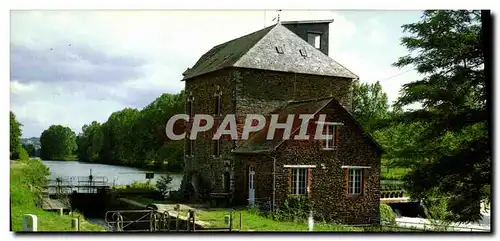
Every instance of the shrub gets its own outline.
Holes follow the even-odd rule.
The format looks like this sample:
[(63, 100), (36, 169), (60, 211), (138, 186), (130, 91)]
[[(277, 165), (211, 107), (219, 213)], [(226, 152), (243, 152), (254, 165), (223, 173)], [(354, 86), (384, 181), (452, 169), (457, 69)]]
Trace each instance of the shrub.
[(172, 179), (172, 178), (169, 174), (165, 174), (165, 175), (160, 176), (160, 178), (156, 183), (156, 187), (161, 194), (165, 197), (169, 192), (171, 188), (170, 186)]
[(25, 148), (21, 147), (19, 147), (18, 150), (18, 158), (21, 160), (27, 160), (31, 159), (29, 157), (29, 155)]
[(304, 220), (308, 219), (310, 210), (312, 210), (313, 204), (312, 200), (304, 196), (296, 196), (292, 195), (284, 201), (283, 207), (274, 215), (274, 218), (280, 221), (281, 220), (297, 221)]
[(381, 204), (379, 207), (380, 213), (380, 220), (381, 224), (390, 225), (394, 225), (396, 222), (396, 214), (389, 205), (385, 204)]

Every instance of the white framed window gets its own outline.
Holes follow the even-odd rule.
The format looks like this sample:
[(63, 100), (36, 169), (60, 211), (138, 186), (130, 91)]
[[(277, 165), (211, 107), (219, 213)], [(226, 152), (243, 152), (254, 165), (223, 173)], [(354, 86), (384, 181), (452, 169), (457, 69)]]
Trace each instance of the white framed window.
[(292, 168), (291, 192), (291, 194), (300, 195), (305, 194), (307, 193), (308, 179), (308, 169), (306, 168)]
[(307, 39), (308, 43), (315, 47), (317, 49), (321, 48), (320, 47), (321, 39), (321, 34), (317, 33), (311, 33), (311, 32), (307, 34)]
[(362, 176), (363, 170), (362, 168), (350, 168), (352, 169), (347, 169), (349, 170), (348, 183), (348, 194), (361, 194), (362, 192), (362, 184), (363, 180)]
[(336, 148), (336, 129), (337, 127), (335, 125), (325, 124), (323, 131), (323, 136), (324, 134), (325, 138), (322, 142), (324, 147), (322, 148), (325, 150), (335, 150)]

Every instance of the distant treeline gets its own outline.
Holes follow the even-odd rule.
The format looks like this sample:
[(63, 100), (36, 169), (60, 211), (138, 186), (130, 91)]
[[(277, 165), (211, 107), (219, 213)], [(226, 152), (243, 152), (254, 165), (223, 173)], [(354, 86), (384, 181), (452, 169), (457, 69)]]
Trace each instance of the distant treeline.
[[(183, 141), (168, 141), (165, 132), (165, 125), (169, 118), (178, 113), (183, 113), (184, 109), (184, 91), (177, 94), (163, 94), (142, 110), (128, 108), (112, 113), (106, 122), (100, 123), (94, 121), (89, 125), (83, 125), (82, 132), (75, 138), (77, 158), (81, 161), (142, 167), (150, 166), (165, 167), (169, 171), (182, 171), (183, 167)], [(42, 148), (44, 144), (42, 141)]]

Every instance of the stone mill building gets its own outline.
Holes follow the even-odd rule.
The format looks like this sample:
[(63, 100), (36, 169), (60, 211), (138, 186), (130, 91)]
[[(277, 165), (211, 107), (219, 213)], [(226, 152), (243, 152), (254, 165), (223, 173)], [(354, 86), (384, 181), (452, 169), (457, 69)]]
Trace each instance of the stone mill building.
[[(220, 124), (226, 114), (235, 114), (239, 136), (241, 134), (246, 114), (261, 114), (267, 116), (274, 113), (284, 116), (291, 114), (327, 114), (324, 134), (335, 137), (325, 140), (284, 140), (279, 135), (273, 140), (266, 140), (268, 125), (260, 131), (251, 134), (248, 140), (235, 140), (225, 137), (219, 140), (212, 140), (213, 132), (199, 133), (196, 140), (185, 139), (185, 177), (193, 186), (196, 191), (201, 191), (201, 186), (209, 187), (210, 195), (225, 195), (235, 205), (258, 204), (266, 203), (279, 210), (286, 199), (302, 195), (314, 201), (313, 210), (316, 218), (350, 224), (373, 223), (379, 222), (381, 148), (350, 114), (352, 98), (351, 83), (359, 77), (328, 56), (328, 39), (336, 34), (329, 34), (329, 24), (334, 20), (282, 22), (216, 46), (200, 57), (197, 62), (183, 73), (187, 98), (186, 113), (191, 116), (198, 114), (211, 114), (215, 120), (215, 125)], [(300, 126), (293, 124), (292, 133), (297, 133)], [(315, 128), (316, 122), (310, 122), (308, 131)]]

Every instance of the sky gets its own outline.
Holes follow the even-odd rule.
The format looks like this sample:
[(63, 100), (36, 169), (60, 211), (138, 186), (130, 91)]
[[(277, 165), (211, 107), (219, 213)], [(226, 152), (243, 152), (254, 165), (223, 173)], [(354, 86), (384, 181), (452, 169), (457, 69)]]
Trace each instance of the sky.
[[(128, 107), (141, 109), (164, 93), (177, 93), (183, 89), (182, 74), (188, 67), (192, 67), (201, 55), (214, 46), (274, 24), (273, 20), (276, 16), (276, 11), (141, 11), (68, 10), (62, 11), (11, 11), (10, 42), (10, 87), (11, 109), (22, 124), (23, 137), (37, 137), (51, 125), (68, 126), (77, 133), (81, 132), (81, 127), (94, 121), (105, 122), (112, 113)], [(422, 11), (283, 11), (279, 14), (282, 21), (303, 20), (334, 19), (330, 26), (330, 49), (329, 56), (359, 76), (361, 82), (372, 83), (379, 80), (391, 103), (397, 99), (402, 84), (416, 80), (420, 77), (409, 67), (402, 69), (391, 66), (398, 58), (408, 54), (407, 49), (399, 44), (403, 34), (401, 25), (419, 21)]]

